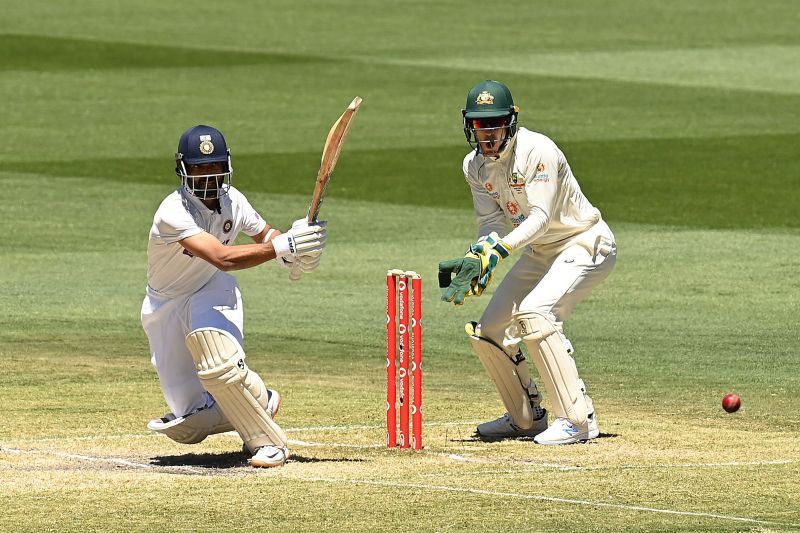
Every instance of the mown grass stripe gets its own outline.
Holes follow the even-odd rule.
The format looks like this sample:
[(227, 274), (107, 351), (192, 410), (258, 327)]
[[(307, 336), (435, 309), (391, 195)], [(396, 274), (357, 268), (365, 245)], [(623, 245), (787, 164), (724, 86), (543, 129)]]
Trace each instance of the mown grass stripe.
[(106, 40), (24, 34), (0, 33), (0, 71), (9, 70), (52, 72), (56, 71), (89, 69), (102, 70), (165, 68), (227, 67), (237, 65), (297, 65), (324, 62), (339, 62), (340, 58), (280, 52), (242, 51), (135, 43)]

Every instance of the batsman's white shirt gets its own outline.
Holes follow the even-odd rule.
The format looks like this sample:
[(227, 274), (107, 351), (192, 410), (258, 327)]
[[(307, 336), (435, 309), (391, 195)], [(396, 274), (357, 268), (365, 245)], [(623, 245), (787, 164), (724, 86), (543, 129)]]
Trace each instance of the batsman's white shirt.
[(261, 233), (267, 222), (254, 210), (246, 198), (235, 188), (231, 186), (227, 195), (220, 198), (220, 211), (209, 210), (199, 199), (180, 188), (165, 198), (156, 212), (150, 232), (148, 246), (148, 287), (159, 295), (170, 297), (194, 293), (209, 281), (218, 269), (206, 261), (194, 258), (178, 241), (203, 232), (209, 233), (225, 244), (232, 243), (241, 231), (251, 236)]
[(192, 256), (178, 241), (203, 232), (208, 232), (225, 244), (231, 243), (241, 231), (251, 236), (262, 232), (266, 223), (237, 189), (231, 187), (227, 195), (220, 198), (220, 210), (209, 210), (200, 200), (181, 188), (175, 191), (164, 200), (155, 214), (149, 237), (148, 250), (148, 285), (141, 312), (141, 321), (149, 340), (152, 363), (156, 369), (164, 396), (171, 411), (178, 416), (183, 416), (210, 403), (210, 399), (199, 381), (191, 354), (185, 344), (186, 335), (197, 328), (212, 327), (228, 331), (243, 345), (243, 315), (241, 294), (234, 277), (220, 270), (201, 258)]
[[(499, 343), (505, 340), (507, 346), (517, 337), (507, 331), (515, 312), (537, 311), (549, 317), (559, 329), (580, 300), (608, 276), (616, 261), (616, 245), (613, 234), (601, 217), (600, 213), (584, 195), (563, 153), (554, 142), (544, 135), (521, 128), (496, 160), (473, 152), (464, 157), (463, 168), (465, 178), (471, 189), (480, 238), (495, 230), (514, 250), (519, 250), (522, 255), (497, 288), (480, 321), (482, 335)], [(505, 234), (510, 223), (515, 229)]]

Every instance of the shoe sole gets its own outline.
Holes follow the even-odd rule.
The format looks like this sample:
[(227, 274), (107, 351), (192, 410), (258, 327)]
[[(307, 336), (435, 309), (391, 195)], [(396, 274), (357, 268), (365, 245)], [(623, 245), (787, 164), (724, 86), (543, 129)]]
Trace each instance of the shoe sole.
[(563, 440), (559, 441), (552, 441), (542, 442), (535, 439), (534, 440), (537, 444), (544, 445), (561, 445), (572, 444), (576, 443), (585, 442), (593, 438), (588, 433), (583, 435), (577, 435), (568, 439)]
[(265, 461), (261, 461), (255, 460), (255, 461), (251, 459), (248, 461), (253, 468), (274, 468), (277, 466), (282, 466), (286, 463), (286, 459), (278, 463), (269, 463)]
[(255, 468), (268, 468), (279, 467), (284, 465), (286, 461), (284, 460), (280, 462), (274, 463), (265, 462), (257, 460), (252, 460), (252, 459), (248, 461), (250, 465)]
[(546, 425), (544, 427), (535, 429), (532, 428), (528, 430), (518, 432), (510, 433), (486, 434), (482, 433), (477, 427), (474, 435), (484, 440), (500, 440), (508, 438), (532, 438), (548, 429)]
[(284, 449), (283, 458), (279, 460), (273, 461), (266, 461), (258, 458), (254, 456), (249, 459), (248, 462), (252, 467), (259, 468), (270, 468), (282, 466), (286, 463), (290, 455), (288, 449)]

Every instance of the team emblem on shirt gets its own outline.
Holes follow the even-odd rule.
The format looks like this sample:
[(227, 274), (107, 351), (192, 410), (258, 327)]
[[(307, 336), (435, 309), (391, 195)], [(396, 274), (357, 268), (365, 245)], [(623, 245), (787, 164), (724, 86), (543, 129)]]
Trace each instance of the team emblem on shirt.
[(223, 232), (228, 234), (231, 230), (233, 225), (233, 221), (229, 219), (224, 222), (223, 227)]
[(506, 208), (510, 215), (515, 216), (519, 213), (519, 206), (516, 202), (510, 201), (506, 203)]
[(514, 171), (508, 179), (508, 183), (511, 188), (515, 191), (519, 191), (525, 187), (525, 181), (523, 176)]
[(545, 167), (544, 163), (539, 163), (537, 167), (537, 172), (543, 172), (545, 168)]
[(211, 140), (211, 135), (200, 135), (200, 143), (199, 148), (202, 154), (207, 155), (211, 154), (214, 150), (214, 146)]
[(483, 91), (477, 96), (476, 103), (479, 105), (489, 105), (493, 104), (494, 96), (487, 91)]
[(491, 193), (493, 190), (493, 186), (491, 182), (486, 182), (484, 185), (485, 188), (487, 192)]

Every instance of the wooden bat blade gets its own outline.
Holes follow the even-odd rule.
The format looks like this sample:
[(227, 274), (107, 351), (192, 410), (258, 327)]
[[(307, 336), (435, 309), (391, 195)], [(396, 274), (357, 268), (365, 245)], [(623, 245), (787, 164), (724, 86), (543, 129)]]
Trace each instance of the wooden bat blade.
[(328, 183), (337, 163), (343, 144), (352, 122), (362, 102), (361, 97), (355, 97), (344, 112), (333, 125), (328, 133), (322, 154), (321, 162), (307, 219), (309, 223), (314, 222), (317, 218), (321, 204), (324, 198)]

